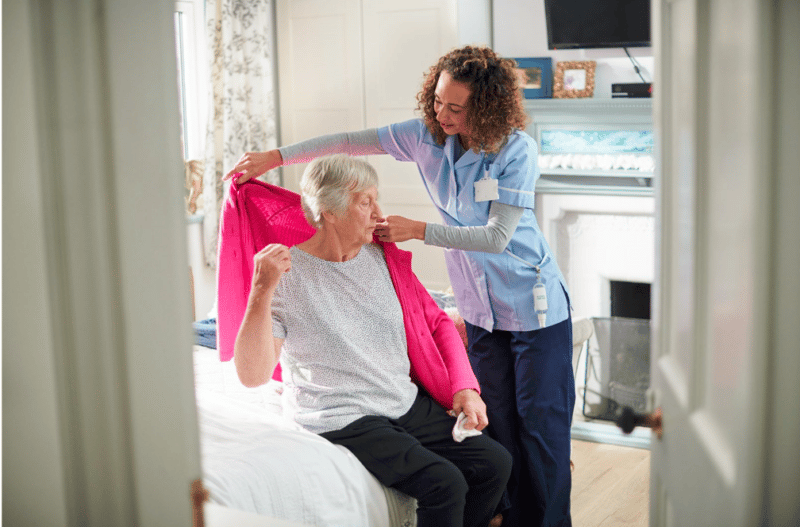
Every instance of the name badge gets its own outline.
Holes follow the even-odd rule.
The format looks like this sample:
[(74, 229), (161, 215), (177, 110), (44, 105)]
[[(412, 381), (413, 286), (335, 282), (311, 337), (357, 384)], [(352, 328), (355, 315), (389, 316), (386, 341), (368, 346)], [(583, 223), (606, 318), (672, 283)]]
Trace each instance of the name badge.
[(478, 202), (489, 201), (499, 199), (498, 186), (498, 181), (495, 179), (484, 177), (484, 178), (475, 182), (474, 187), (475, 201)]

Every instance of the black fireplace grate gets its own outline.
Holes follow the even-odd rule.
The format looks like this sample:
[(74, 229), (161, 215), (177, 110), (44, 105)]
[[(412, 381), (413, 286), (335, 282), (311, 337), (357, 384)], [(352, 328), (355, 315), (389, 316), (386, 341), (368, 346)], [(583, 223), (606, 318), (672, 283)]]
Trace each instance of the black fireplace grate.
[(628, 406), (638, 412), (645, 412), (647, 408), (647, 391), (650, 385), (650, 320), (614, 316), (591, 318), (595, 331), (590, 348), (590, 352), (586, 354), (586, 374), (583, 398), (583, 415), (588, 418), (608, 420), (614, 420), (621, 406)]

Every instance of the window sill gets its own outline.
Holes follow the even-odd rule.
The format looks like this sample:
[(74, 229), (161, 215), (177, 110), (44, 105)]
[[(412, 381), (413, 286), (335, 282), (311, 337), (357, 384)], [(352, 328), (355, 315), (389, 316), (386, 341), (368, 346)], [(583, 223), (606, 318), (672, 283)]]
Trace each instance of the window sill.
[(204, 215), (203, 213), (195, 213), (197, 214), (186, 215), (186, 220), (187, 224), (203, 223)]

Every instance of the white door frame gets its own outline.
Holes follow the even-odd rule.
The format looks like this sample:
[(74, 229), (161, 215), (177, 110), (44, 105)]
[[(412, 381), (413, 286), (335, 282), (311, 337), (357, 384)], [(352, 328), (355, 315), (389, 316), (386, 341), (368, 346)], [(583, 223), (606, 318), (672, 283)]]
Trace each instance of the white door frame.
[(172, 14), (174, 6), (170, 1), (88, 0), (7, 0), (3, 7), (4, 68), (3, 221), (4, 267), (3, 316), (4, 518), (9, 524), (76, 527), (191, 525), (190, 484), (201, 476), (196, 409), (193, 390), (190, 294), (183, 197)]

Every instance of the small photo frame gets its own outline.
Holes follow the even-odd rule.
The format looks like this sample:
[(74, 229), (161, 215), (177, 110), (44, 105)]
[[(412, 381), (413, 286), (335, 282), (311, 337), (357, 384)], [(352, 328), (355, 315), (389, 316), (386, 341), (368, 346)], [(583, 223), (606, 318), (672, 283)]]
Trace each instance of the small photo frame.
[(596, 61), (572, 61), (570, 62), (558, 62), (554, 76), (553, 87), (553, 97), (558, 98), (589, 98), (593, 96), (595, 81), (595, 75)]
[(552, 85), (553, 81), (552, 62), (552, 57), (545, 57), (541, 58), (514, 58), (518, 65), (517, 71), (520, 81), (520, 87), (523, 93), (525, 99), (548, 98), (552, 97)]

